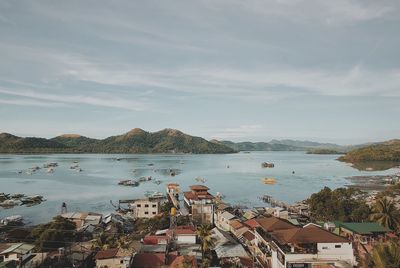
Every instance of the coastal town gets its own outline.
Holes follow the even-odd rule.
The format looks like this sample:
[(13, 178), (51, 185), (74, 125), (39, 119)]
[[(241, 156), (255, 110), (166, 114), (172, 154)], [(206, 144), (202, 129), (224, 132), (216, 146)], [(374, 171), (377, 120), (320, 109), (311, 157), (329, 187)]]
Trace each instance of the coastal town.
[[(310, 204), (307, 200), (290, 205), (266, 195), (261, 198), (266, 202), (266, 206), (249, 208), (231, 205), (224, 202), (221, 192), (215, 193), (204, 184), (191, 185), (188, 189), (182, 189), (178, 183), (166, 183), (165, 192), (137, 199), (119, 201), (115, 212), (104, 215), (96, 212), (70, 211), (66, 203), (60, 204), (60, 211), (50, 223), (33, 226), (24, 226), (21, 217), (13, 216), (2, 219), (0, 226), (0, 268), (23, 267), (29, 268), (50, 267), (144, 268), (157, 267), (266, 267), (278, 268), (289, 267), (319, 268), (336, 267), (373, 267), (373, 259), (378, 246), (398, 242), (399, 225), (393, 224), (389, 225), (383, 221), (344, 221), (337, 219), (322, 221), (315, 218)], [(373, 207), (381, 198), (377, 192), (368, 195), (369, 206)], [(389, 188), (393, 191), (399, 191), (399, 176), (394, 176)], [(384, 199), (399, 208), (398, 195), (393, 195), (391, 201), (386, 193)]]

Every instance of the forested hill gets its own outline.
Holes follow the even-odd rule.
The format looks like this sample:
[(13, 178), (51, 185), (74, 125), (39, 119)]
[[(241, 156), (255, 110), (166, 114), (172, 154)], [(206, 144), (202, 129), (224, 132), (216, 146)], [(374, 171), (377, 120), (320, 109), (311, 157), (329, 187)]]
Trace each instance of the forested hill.
[(388, 141), (363, 147), (355, 150), (350, 151), (343, 156), (338, 159), (342, 161), (354, 163), (358, 162), (375, 161), (385, 161), (400, 162), (400, 140), (391, 140)]
[(109, 137), (101, 140), (90, 138), (74, 134), (63, 135), (50, 139), (31, 137), (19, 137), (6, 133), (0, 133), (0, 153), (183, 153), (206, 154), (233, 153), (237, 151), (225, 145), (208, 141), (200, 137), (194, 137), (174, 129), (166, 129), (156, 132), (149, 132), (136, 128), (126, 133), (121, 135)]

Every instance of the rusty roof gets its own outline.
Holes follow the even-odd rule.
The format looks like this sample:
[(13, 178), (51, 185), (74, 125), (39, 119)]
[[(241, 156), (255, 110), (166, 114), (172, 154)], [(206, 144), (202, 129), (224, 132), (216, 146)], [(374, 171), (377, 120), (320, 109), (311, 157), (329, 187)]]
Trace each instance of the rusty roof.
[(289, 244), (287, 243), (296, 244), (321, 243), (343, 243), (350, 242), (346, 238), (339, 236), (321, 228), (314, 225), (309, 225), (302, 228), (295, 228), (283, 230), (279, 230), (272, 232), (272, 237), (276, 240), (281, 244)]

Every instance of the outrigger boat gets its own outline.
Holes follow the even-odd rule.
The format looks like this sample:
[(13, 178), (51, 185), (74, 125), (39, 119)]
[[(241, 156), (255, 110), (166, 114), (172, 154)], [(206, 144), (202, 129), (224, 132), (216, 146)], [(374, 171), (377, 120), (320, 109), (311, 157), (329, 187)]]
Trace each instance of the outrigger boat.
[(139, 184), (140, 183), (134, 180), (122, 180), (120, 181), (119, 181), (118, 185), (129, 186), (138, 186)]

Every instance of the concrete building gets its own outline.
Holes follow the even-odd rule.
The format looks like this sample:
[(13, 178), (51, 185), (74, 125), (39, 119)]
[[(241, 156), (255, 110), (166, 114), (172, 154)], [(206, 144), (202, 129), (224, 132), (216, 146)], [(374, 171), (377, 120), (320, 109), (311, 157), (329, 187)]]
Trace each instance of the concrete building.
[(314, 267), (352, 267), (357, 264), (354, 255), (352, 243), (345, 238), (329, 232), (313, 224), (309, 224), (301, 228), (293, 225), (286, 221), (274, 217), (270, 217), (260, 223), (260, 227), (256, 228), (255, 236), (258, 250), (263, 253), (263, 257), (264, 264), (274, 268), (297, 267), (309, 268)]
[(146, 198), (144, 199), (140, 199), (136, 200), (130, 204), (130, 206), (133, 210), (134, 216), (137, 218), (151, 218), (159, 214), (160, 212), (160, 200), (156, 198)]
[(184, 201), (185, 205), (188, 209), (192, 216), (192, 220), (200, 224), (209, 224), (214, 225), (214, 196), (208, 193), (209, 188), (203, 185), (194, 185), (189, 187), (191, 191), (184, 193)]
[(120, 250), (116, 248), (112, 249), (104, 250), (98, 252), (95, 256), (96, 264), (96, 268), (130, 268), (132, 265), (132, 255), (130, 254), (126, 254), (121, 250)]
[(173, 230), (168, 230), (167, 235), (170, 237), (174, 236), (175, 238), (175, 242), (178, 244), (196, 244), (196, 239), (197, 237), (195, 228), (192, 226), (178, 226)]

